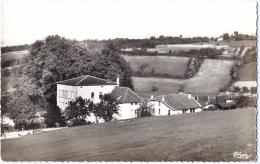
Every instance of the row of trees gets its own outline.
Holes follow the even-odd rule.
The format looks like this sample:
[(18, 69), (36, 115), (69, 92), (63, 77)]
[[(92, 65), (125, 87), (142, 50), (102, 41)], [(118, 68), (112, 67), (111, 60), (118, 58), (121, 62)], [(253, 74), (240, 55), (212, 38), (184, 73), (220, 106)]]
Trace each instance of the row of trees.
[(194, 57), (201, 58), (206, 57), (211, 59), (215, 59), (219, 58), (220, 54), (221, 56), (224, 50), (223, 49), (207, 48), (203, 48), (201, 49), (193, 49), (186, 51), (181, 50), (179, 51), (175, 51), (169, 50), (169, 52), (167, 53), (158, 53), (157, 51), (153, 52), (149, 52), (144, 49), (144, 50), (127, 51), (121, 51), (121, 53), (132, 56), (173, 56), (190, 57)]
[(221, 36), (223, 36), (223, 40), (237, 40), (235, 41), (244, 40), (256, 40), (256, 36), (252, 35), (245, 34), (241, 34), (237, 31), (234, 31), (234, 33), (230, 35), (229, 33), (225, 33)]
[(113, 43), (117, 47), (121, 49), (122, 48), (131, 48), (135, 47), (148, 48), (153, 48), (157, 45), (164, 44), (185, 44), (190, 43), (205, 42), (209, 42), (209, 38), (207, 37), (195, 37), (183, 38), (181, 34), (179, 37), (164, 36), (162, 35), (158, 37), (151, 36), (150, 38), (142, 39), (133, 39), (123, 38), (119, 38), (108, 40), (108, 41)]

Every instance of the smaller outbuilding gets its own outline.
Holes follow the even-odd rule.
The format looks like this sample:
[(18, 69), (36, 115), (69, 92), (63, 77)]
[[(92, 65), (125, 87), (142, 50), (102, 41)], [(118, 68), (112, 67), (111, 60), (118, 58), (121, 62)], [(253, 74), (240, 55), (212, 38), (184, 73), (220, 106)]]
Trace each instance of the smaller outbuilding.
[(138, 110), (140, 107), (140, 103), (143, 101), (141, 97), (140, 97), (134, 92), (129, 88), (125, 87), (116, 86), (112, 92), (111, 95), (117, 101), (119, 109), (118, 114), (116, 114), (115, 113), (114, 118), (120, 120), (125, 119), (129, 119), (138, 117)]
[(151, 106), (152, 111), (149, 111), (152, 113), (150, 114), (156, 116), (165, 115), (170, 115), (188, 113), (193, 113), (202, 111), (200, 103), (193, 98), (190, 93), (188, 94), (182, 93), (178, 93), (180, 94), (175, 94), (163, 95), (155, 97), (151, 96), (151, 97), (148, 101), (148, 105)]

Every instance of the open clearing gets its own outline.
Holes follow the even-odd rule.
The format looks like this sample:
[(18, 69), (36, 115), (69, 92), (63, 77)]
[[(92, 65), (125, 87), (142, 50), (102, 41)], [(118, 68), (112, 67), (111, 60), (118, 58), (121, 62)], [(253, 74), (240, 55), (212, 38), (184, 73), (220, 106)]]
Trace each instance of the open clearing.
[[(230, 75), (230, 71), (234, 62), (229, 60), (222, 60), (206, 59), (203, 63), (197, 74), (192, 78), (186, 80), (176, 79), (159, 78), (153, 77), (133, 77), (134, 87), (136, 92), (141, 96), (147, 99), (151, 94), (156, 95), (164, 94), (177, 93), (181, 85), (183, 84), (184, 90), (185, 92), (189, 92), (201, 94), (215, 94), (219, 92), (219, 89), (228, 84), (231, 78)], [(158, 91), (152, 92), (152, 87), (154, 86), (158, 87)]]
[[(140, 96), (146, 99), (147, 99), (152, 95), (156, 96), (160, 95), (165, 94), (177, 93), (182, 83), (182, 80), (176, 79), (163, 78), (151, 77), (132, 77), (134, 85), (135, 92)], [(156, 87), (159, 89), (156, 91), (152, 91), (152, 87)]]
[(223, 60), (205, 59), (200, 69), (196, 75), (192, 78), (185, 81), (185, 90), (186, 92), (199, 93), (216, 93), (224, 86), (228, 84), (231, 79), (230, 75), (230, 71), (234, 63), (234, 61), (227, 60)]
[(244, 81), (251, 81), (255, 80), (256, 82), (257, 74), (257, 69), (256, 62), (251, 62), (247, 64), (243, 67), (243, 68), (239, 70), (239, 80)]
[(2, 151), (2, 159), (6, 161), (232, 161), (245, 160), (234, 158), (233, 153), (238, 151), (252, 156), (246, 160), (255, 161), (256, 159), (256, 108), (248, 108), (246, 109), (240, 109), (218, 112), (203, 112), (192, 115), (188, 114), (172, 116), (152, 117), (137, 119), (127, 122), (112, 122), (87, 126), (62, 129), (39, 134), (24, 136), (19, 138), (4, 140), (1, 141)]
[(152, 70), (157, 74), (167, 74), (175, 76), (182, 76), (185, 74), (187, 67), (189, 59), (189, 58), (184, 57), (180, 57), (160, 56), (128, 56), (124, 55), (124, 59), (128, 62), (129, 62), (133, 72), (141, 71), (140, 67), (144, 67), (143, 70), (143, 72), (147, 73), (151, 73), (153, 71)]
[(24, 50), (22, 51), (14, 51), (6, 53), (1, 54), (1, 58), (2, 62), (6, 62), (7, 61), (21, 59), (25, 57), (29, 54), (29, 51), (28, 50)]
[(233, 41), (222, 41), (218, 43), (221, 45), (228, 45), (232, 47), (236, 47), (234, 48), (243, 46), (248, 47), (254, 47), (252, 46), (256, 47), (256, 40), (247, 40), (235, 41), (231, 40)]

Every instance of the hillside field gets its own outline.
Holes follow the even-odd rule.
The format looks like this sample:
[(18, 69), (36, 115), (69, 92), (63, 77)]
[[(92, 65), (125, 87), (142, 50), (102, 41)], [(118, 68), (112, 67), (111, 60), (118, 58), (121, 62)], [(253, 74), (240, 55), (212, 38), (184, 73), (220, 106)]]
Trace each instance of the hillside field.
[(257, 77), (257, 69), (256, 62), (249, 62), (251, 63), (247, 63), (243, 68), (239, 70), (239, 80), (244, 81), (256, 81)]
[(1, 60), (3, 63), (9, 61), (20, 59), (21, 59), (28, 55), (29, 53), (29, 51), (28, 50), (24, 50), (22, 51), (14, 51), (6, 53), (1, 54)]
[(5, 161), (244, 161), (247, 159), (238, 159), (233, 156), (233, 152), (242, 152), (251, 155), (247, 160), (250, 161), (256, 161), (256, 108), (247, 108), (245, 109), (239, 109), (217, 112), (205, 112), (172, 116), (150, 117), (134, 119), (130, 121), (117, 121), (100, 124), (70, 128), (47, 132), (40, 134), (30, 135), (1, 141), (2, 159)]
[[(224, 60), (206, 59), (203, 63), (197, 74), (193, 77), (189, 79), (185, 80), (177, 79), (162, 78), (150, 77), (133, 77), (134, 87), (136, 92), (141, 96), (145, 98), (149, 98), (151, 94), (156, 95), (164, 94), (177, 93), (181, 85), (183, 85), (185, 93), (186, 92), (211, 94), (216, 94), (224, 85), (228, 84), (231, 78), (230, 75), (230, 71), (234, 62), (229, 60)], [(154, 86), (158, 87), (158, 91), (152, 92), (152, 87)]]
[[(177, 93), (179, 89), (182, 84), (182, 80), (178, 79), (163, 78), (151, 77), (132, 77), (133, 82), (135, 91), (138, 95), (146, 99), (147, 99), (151, 96), (150, 95), (158, 96), (164, 94), (166, 94)], [(159, 89), (156, 91), (152, 91), (152, 87), (156, 87)]]
[(227, 60), (223, 60), (205, 59), (203, 63), (197, 74), (192, 78), (185, 81), (185, 90), (186, 92), (199, 93), (216, 93), (224, 86), (228, 84), (231, 79), (230, 75), (230, 71), (234, 63), (234, 61)]
[(252, 46), (256, 47), (256, 40), (245, 40), (237, 41), (231, 40), (233, 41), (222, 41), (221, 40), (220, 45), (228, 45), (232, 47), (236, 47), (235, 48), (243, 46), (248, 47), (254, 47)]
[(141, 67), (145, 67), (143, 68), (143, 72), (147, 73), (151, 73), (153, 71), (152, 70), (157, 74), (168, 74), (174, 76), (184, 76), (186, 71), (189, 59), (189, 58), (184, 57), (180, 57), (160, 56), (128, 56), (124, 55), (124, 59), (128, 62), (129, 62), (133, 72), (141, 71)]

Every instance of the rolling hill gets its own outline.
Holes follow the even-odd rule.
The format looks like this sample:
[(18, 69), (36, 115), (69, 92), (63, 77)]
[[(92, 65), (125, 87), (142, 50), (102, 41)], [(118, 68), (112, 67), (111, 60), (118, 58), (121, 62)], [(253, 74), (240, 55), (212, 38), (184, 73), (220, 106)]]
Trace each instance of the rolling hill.
[(118, 121), (79, 127), (61, 129), (40, 134), (30, 135), (14, 139), (1, 140), (2, 158), (5, 161), (244, 161), (247, 159), (238, 159), (233, 156), (233, 152), (242, 152), (252, 156), (246, 161), (256, 161), (256, 112), (255, 108), (248, 108), (246, 109), (240, 109), (217, 112), (203, 112), (195, 114), (188, 114), (172, 116), (153, 117), (149, 117), (118, 122)]

